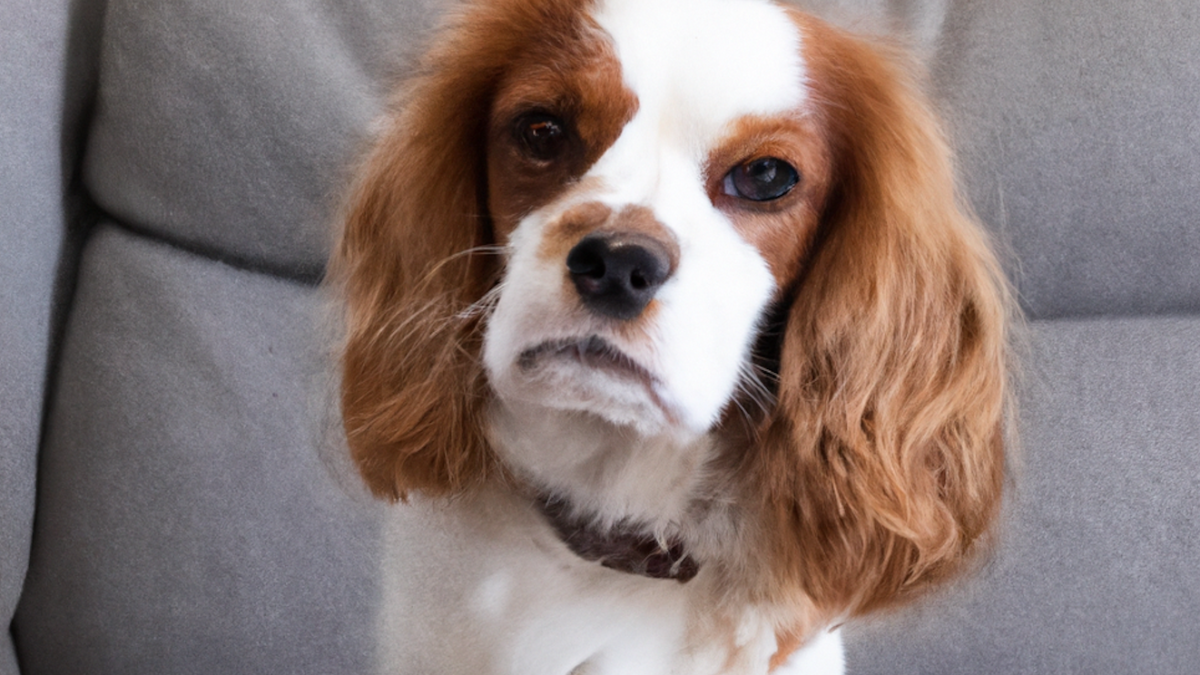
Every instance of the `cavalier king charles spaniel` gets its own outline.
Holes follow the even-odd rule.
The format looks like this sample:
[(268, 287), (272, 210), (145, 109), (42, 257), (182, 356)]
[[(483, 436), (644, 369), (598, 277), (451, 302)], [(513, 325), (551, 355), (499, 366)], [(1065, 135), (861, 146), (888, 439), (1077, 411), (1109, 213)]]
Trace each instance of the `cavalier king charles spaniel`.
[(919, 80), (899, 49), (857, 36), (770, 0), (477, 0), (455, 11), (402, 91), (350, 196), (331, 271), (344, 308), (340, 407), (349, 451), (371, 492), (392, 502), (406, 535), (385, 564), (394, 606), (380, 637), (399, 672), (537, 675), (836, 673), (843, 669), (838, 626), (848, 619), (905, 601), (964, 567), (985, 540), (1004, 486), (1011, 294), (986, 235), (956, 191), (952, 156)]

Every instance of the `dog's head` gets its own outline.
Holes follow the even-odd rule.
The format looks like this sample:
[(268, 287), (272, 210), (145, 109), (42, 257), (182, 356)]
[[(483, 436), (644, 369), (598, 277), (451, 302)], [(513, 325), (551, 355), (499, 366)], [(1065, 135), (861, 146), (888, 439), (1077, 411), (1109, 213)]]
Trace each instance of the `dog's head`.
[(455, 492), (506, 473), (521, 457), (500, 459), (489, 441), (487, 417), (492, 406), (581, 416), (634, 437), (738, 437), (743, 441), (719, 458), (762, 534), (776, 584), (796, 584), (817, 601), (843, 608), (869, 608), (954, 567), (993, 516), (1002, 483), (1007, 290), (981, 229), (959, 206), (947, 145), (909, 70), (890, 52), (802, 14), (758, 0), (497, 0), (469, 5), (441, 35), (403, 96), (353, 195), (334, 266), (348, 307), (342, 406), (350, 447), (369, 486), (382, 497)]

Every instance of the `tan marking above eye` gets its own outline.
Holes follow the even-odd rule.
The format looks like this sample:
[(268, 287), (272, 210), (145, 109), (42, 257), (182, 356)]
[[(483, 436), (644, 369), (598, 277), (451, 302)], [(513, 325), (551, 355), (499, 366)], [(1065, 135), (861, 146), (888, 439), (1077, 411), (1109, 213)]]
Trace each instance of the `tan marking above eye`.
[[(735, 123), (726, 137), (709, 156), (705, 171), (706, 189), (714, 206), (726, 213), (742, 238), (757, 248), (767, 262), (779, 288), (785, 288), (797, 277), (819, 226), (831, 180), (831, 151), (819, 118), (800, 114), (763, 117), (747, 117)], [(730, 182), (737, 177), (730, 173), (767, 158), (785, 163), (795, 171), (795, 183), (787, 177), (774, 186), (777, 195), (767, 188), (759, 200), (740, 192)], [(756, 189), (752, 184), (743, 187), (746, 192)]]
[[(491, 105), (487, 157), (487, 205), (498, 241), (507, 237), (525, 215), (562, 197), (612, 145), (639, 105), (636, 96), (624, 86), (621, 68), (608, 37), (599, 31), (581, 24), (570, 41), (545, 39), (524, 46), (521, 57), (500, 78)], [(551, 132), (556, 123), (560, 134), (554, 140), (531, 138), (541, 132)]]

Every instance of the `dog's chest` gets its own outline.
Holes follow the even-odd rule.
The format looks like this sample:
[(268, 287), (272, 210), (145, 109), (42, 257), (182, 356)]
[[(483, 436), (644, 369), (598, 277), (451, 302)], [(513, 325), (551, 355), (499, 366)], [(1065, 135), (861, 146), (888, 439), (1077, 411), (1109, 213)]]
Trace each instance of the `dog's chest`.
[(607, 569), (570, 552), (539, 513), (515, 496), (494, 492), (448, 503), (418, 502), (390, 509), (385, 533), (383, 605), (379, 620), (381, 672), (406, 673), (419, 672), (532, 675), (664, 675), (668, 673), (762, 673), (776, 640), (766, 623), (704, 615), (714, 593), (705, 572), (685, 584), (669, 579), (650, 579)]

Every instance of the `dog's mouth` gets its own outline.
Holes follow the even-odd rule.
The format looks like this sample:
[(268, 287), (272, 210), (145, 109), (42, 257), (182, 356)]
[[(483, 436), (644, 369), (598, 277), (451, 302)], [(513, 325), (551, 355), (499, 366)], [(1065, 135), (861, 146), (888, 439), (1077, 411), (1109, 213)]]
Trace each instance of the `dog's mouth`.
[[(548, 340), (521, 351), (516, 361), (517, 370), (527, 379), (527, 383), (541, 390), (537, 398), (543, 398), (552, 407), (572, 408), (583, 401), (583, 408), (622, 423), (636, 423), (650, 410), (656, 410), (652, 417), (668, 424), (678, 424), (679, 412), (664, 394), (662, 380), (649, 369), (602, 337), (592, 335), (585, 337)], [(623, 409), (625, 413), (613, 413)]]
[(530, 373), (549, 361), (565, 361), (577, 363), (587, 369), (604, 372), (618, 377), (634, 379), (648, 386), (657, 380), (648, 370), (626, 354), (601, 337), (594, 335), (577, 339), (563, 339), (546, 341), (521, 352), (517, 361), (518, 366), (523, 372)]

